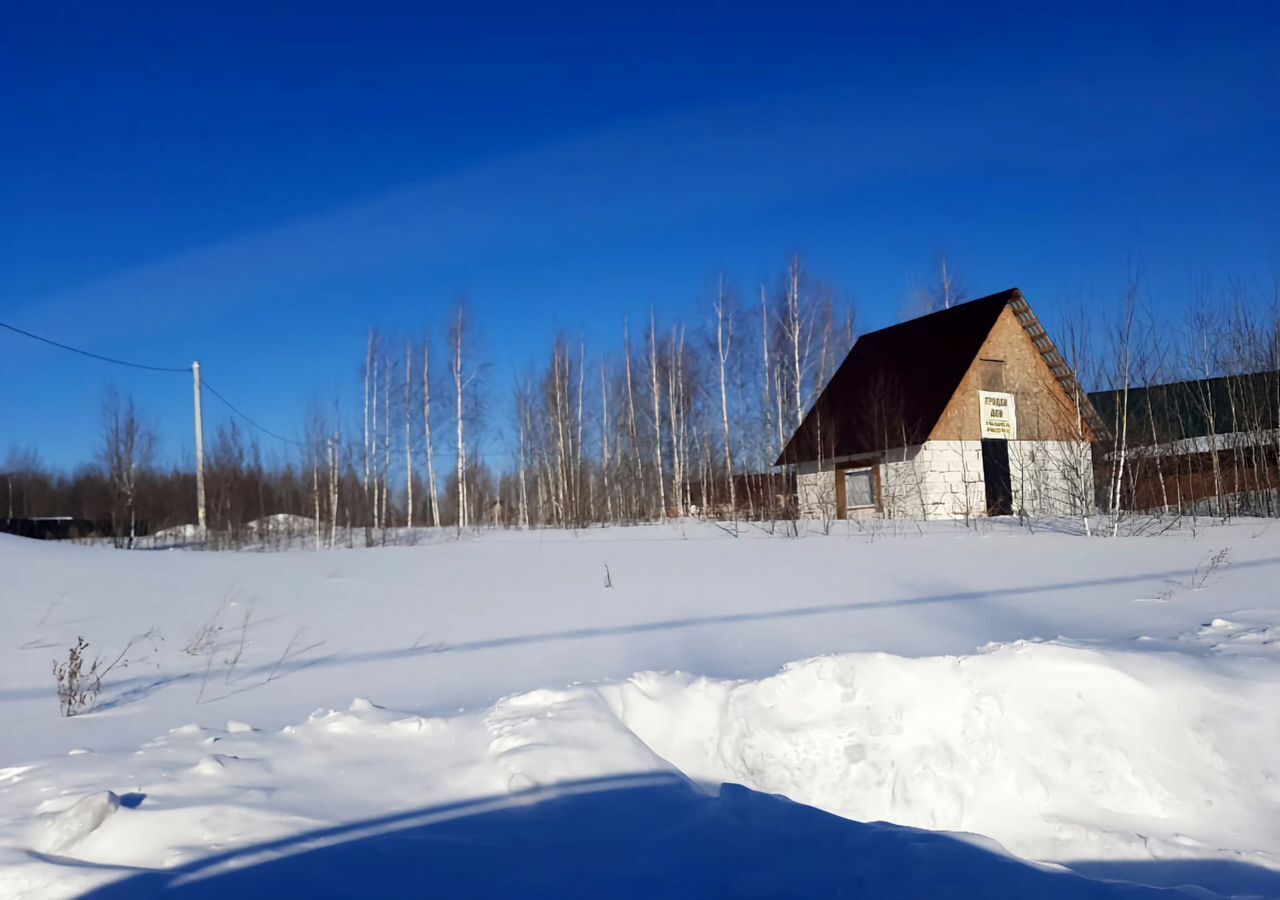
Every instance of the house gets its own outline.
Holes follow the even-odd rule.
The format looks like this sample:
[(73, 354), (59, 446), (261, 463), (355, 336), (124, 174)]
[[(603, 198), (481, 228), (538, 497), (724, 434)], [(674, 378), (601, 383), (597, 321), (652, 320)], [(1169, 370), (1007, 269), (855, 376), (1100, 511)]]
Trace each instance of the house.
[[(1121, 509), (1162, 510), (1186, 513), (1280, 515), (1280, 371), (1265, 371), (1090, 393), (1090, 400), (1115, 437), (1098, 461), (1099, 504), (1109, 506), (1118, 485)], [(1115, 481), (1117, 463), (1124, 458), (1124, 476)]]
[(1093, 509), (1092, 443), (1107, 435), (1104, 426), (1022, 294), (1014, 288), (860, 336), (776, 461), (796, 472), (799, 513), (806, 517), (837, 518), (873, 516), (951, 518), (981, 515), (1078, 515)]

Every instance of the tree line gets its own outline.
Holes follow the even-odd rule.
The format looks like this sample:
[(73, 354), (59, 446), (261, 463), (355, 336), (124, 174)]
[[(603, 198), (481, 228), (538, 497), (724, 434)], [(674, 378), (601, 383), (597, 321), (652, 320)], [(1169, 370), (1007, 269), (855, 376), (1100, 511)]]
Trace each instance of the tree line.
[[(253, 535), (274, 515), (318, 546), (385, 541), (399, 528), (425, 526), (465, 529), (489, 525), (574, 527), (652, 521), (669, 516), (775, 520), (796, 515), (794, 485), (771, 465), (856, 337), (855, 309), (848, 295), (812, 275), (795, 255), (774, 278), (747, 291), (725, 276), (714, 280), (681, 318), (621, 319), (613, 346), (590, 346), (570, 333), (558, 334), (540, 362), (528, 365), (509, 384), (496, 381), (466, 301), (456, 302), (434, 331), (411, 335), (369, 330), (356, 366), (358, 406), (353, 414), (334, 404), (309, 410), (297, 441), (281, 446), (230, 420), (219, 426), (205, 447), (208, 533), (233, 544)], [(1154, 479), (1165, 481), (1158, 506), (1171, 513), (1188, 511), (1179, 501), (1177, 466), (1204, 465), (1149, 448), (1172, 441), (1169, 428), (1149, 436), (1152, 417), (1127, 404), (1140, 385), (1280, 369), (1280, 295), (1239, 284), (1199, 289), (1184, 315), (1172, 316), (1147, 298), (1137, 278), (1108, 310), (1071, 308), (1049, 332), (1087, 390), (1111, 389), (1119, 399), (1104, 417), (1112, 439), (1094, 451), (1099, 507), (1117, 514)], [(105, 523), (125, 547), (143, 533), (195, 522), (194, 471), (157, 465), (155, 433), (129, 399), (109, 390), (104, 398), (97, 459), (67, 474), (48, 470), (33, 451), (12, 451), (0, 471), (0, 500), (10, 516), (73, 515)], [(1274, 416), (1260, 414), (1255, 403), (1234, 425), (1253, 432), (1250, 491), (1270, 499), (1248, 510), (1280, 515), (1272, 494), (1280, 449)], [(964, 291), (943, 259), (938, 280), (918, 291), (918, 313), (964, 301)], [(1218, 513), (1246, 511), (1224, 500), (1242, 487), (1236, 474), (1220, 479)], [(1219, 468), (1229, 448), (1212, 443), (1207, 452)], [(1273, 413), (1280, 405), (1279, 392), (1262, 405)]]

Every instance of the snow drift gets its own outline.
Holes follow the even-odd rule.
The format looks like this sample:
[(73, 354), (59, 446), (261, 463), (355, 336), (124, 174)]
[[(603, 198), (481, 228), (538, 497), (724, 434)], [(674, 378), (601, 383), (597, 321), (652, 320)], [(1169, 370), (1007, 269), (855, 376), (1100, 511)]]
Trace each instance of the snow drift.
[(1280, 666), (1268, 659), (1217, 665), (1179, 655), (1094, 650), (1051, 643), (1018, 643), (973, 656), (909, 659), (881, 654), (859, 654), (797, 662), (770, 679), (736, 682), (647, 673), (601, 690), (622, 721), (659, 755), (697, 781), (738, 783), (852, 818), (988, 835), (1021, 856), (1041, 860), (1166, 859), (1221, 855), (1280, 868)]
[[(911, 659), (881, 654), (853, 654), (800, 661), (763, 680), (719, 680), (648, 672), (627, 680), (511, 695), (483, 712), (431, 719), (389, 710), (361, 698), (342, 711), (319, 711), (305, 722), (270, 735), (234, 721), (221, 730), (184, 725), (143, 748), (127, 768), (145, 803), (123, 810), (115, 793), (45, 802), (43, 819), (28, 833), (31, 846), (87, 863), (168, 870), (227, 889), (219, 874), (385, 833), (384, 826), (352, 827), (323, 837), (336, 809), (349, 821), (402, 811), (395, 828), (430, 822), (433, 832), (460, 841), (436, 812), (450, 804), (481, 804), (465, 817), (526, 803), (573, 797), (598, 785), (649, 775), (668, 779), (657, 801), (691, 820), (667, 822), (672, 830), (728, 814), (719, 802), (708, 808), (672, 785), (716, 797), (723, 782), (785, 797), (849, 819), (987, 836), (984, 840), (935, 837), (932, 845), (898, 827), (875, 838), (866, 830), (840, 835), (837, 842), (885, 841), (878, 853), (964, 858), (944, 879), (955, 893), (1016, 896), (1015, 884), (1044, 896), (1076, 896), (1082, 883), (1050, 870), (1022, 871), (997, 888), (984, 882), (1006, 850), (1030, 860), (1062, 863), (1215, 861), (1237, 867), (1206, 886), (1231, 894), (1244, 876), (1280, 888), (1280, 710), (1280, 666), (1274, 658), (1203, 658), (1021, 642), (969, 656)], [(772, 829), (792, 814), (770, 806), (748, 841), (789, 848), (795, 866), (828, 867), (822, 884), (838, 885), (847, 861), (784, 842)], [(0, 871), (0, 888), (49, 891), (65, 884), (30, 864)], [(898, 866), (886, 865), (857, 882), (883, 896), (901, 896), (911, 881)], [(53, 787), (52, 772), (16, 774), (8, 788), (36, 799)], [(534, 869), (505, 887), (529, 890), (556, 873)], [(1140, 880), (1179, 884), (1178, 870), (1152, 865)], [(388, 850), (376, 842), (368, 860), (344, 850), (346, 864), (380, 865)], [(121, 790), (119, 766), (106, 762), (101, 778)], [(166, 886), (164, 881), (130, 884), (129, 897)], [(233, 847), (217, 865), (203, 857)], [(564, 845), (547, 860), (563, 860)]]

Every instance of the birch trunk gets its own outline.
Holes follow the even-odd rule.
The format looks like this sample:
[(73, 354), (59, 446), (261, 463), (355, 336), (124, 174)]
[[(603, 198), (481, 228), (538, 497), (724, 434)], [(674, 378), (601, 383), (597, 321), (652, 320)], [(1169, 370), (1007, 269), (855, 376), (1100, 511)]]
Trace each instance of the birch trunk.
[(658, 520), (665, 519), (667, 510), (665, 492), (662, 446), (662, 425), (658, 379), (656, 321), (651, 308), (650, 339), (650, 353), (651, 387), (655, 436), (655, 459), (658, 496)]
[(366, 510), (371, 509), (370, 481), (371, 477), (370, 432), (370, 379), (372, 374), (374, 335), (371, 329), (368, 336), (366, 359), (364, 374), (364, 394), (363, 398), (364, 416), (364, 489)]
[[(726, 369), (732, 336), (731, 325), (729, 331), (726, 335), (724, 281), (722, 275), (718, 283), (718, 295), (716, 307), (717, 323), (717, 351), (719, 363), (719, 375), (725, 467), (725, 475), (729, 498), (730, 512), (736, 519), (736, 502), (731, 449), (731, 440), (727, 399)], [(706, 506), (705, 488), (703, 502)]]
[(612, 497), (610, 493), (609, 470), (610, 464), (609, 423), (606, 371), (605, 362), (601, 361), (601, 402), (602, 406), (601, 439), (602, 444), (601, 455), (602, 488), (604, 493), (605, 503), (605, 514), (606, 520), (612, 523), (613, 517)]
[(430, 352), (431, 338), (428, 334), (424, 341), (423, 372), (423, 404), (424, 436), (426, 455), (428, 482), (428, 497), (431, 527), (440, 526), (437, 486), (434, 467), (431, 416)]
[(633, 506), (633, 515), (638, 513), (640, 508), (639, 495), (643, 481), (643, 465), (638, 440), (637, 418), (634, 401), (631, 354), (631, 347), (628, 327), (624, 319), (625, 374), (628, 410), (628, 424), (629, 438), (633, 454), (634, 466), (633, 488), (637, 492)]
[[(383, 388), (383, 410), (384, 422), (383, 432), (384, 444), (384, 456), (382, 474), (382, 495), (379, 525), (384, 532), (387, 526), (389, 511), (389, 484), (391, 464), (392, 442), (391, 376), (389, 359), (384, 355), (382, 376)], [(383, 538), (385, 542), (385, 532)]]
[(406, 367), (404, 408), (405, 424), (406, 482), (406, 525), (408, 529), (413, 529), (413, 511), (414, 507), (413, 486), (412, 407), (412, 344), (408, 343), (406, 350)]
[(793, 400), (795, 408), (795, 427), (799, 428), (802, 423), (804, 411), (802, 401), (802, 363), (801, 344), (802, 322), (799, 293), (800, 265), (798, 257), (793, 257), (790, 269), (790, 281), (788, 293), (788, 314), (792, 360)]
[(455, 388), (455, 417), (456, 421), (457, 481), (458, 506), (456, 527), (459, 534), (469, 524), (469, 516), (466, 477), (466, 450), (464, 430), (464, 394), (465, 382), (463, 376), (463, 336), (464, 330), (463, 311), (460, 306), (457, 311), (452, 344), (453, 345), (452, 371)]

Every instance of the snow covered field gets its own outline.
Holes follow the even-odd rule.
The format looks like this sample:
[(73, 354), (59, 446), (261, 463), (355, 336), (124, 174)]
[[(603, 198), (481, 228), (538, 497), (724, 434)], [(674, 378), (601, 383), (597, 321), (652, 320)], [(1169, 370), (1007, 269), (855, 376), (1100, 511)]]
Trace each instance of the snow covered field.
[[(1167, 896), (1145, 885), (1199, 885), (1178, 895), (1280, 895), (1280, 524), (1249, 522), (1114, 540), (998, 523), (911, 525), (787, 537), (746, 526), (739, 537), (700, 523), (576, 532), (421, 534), (418, 546), (286, 553), (132, 552), (0, 538), (0, 614), (0, 896), (379, 896)], [(80, 635), (108, 662), (134, 641), (89, 713), (61, 719), (51, 669)]]

